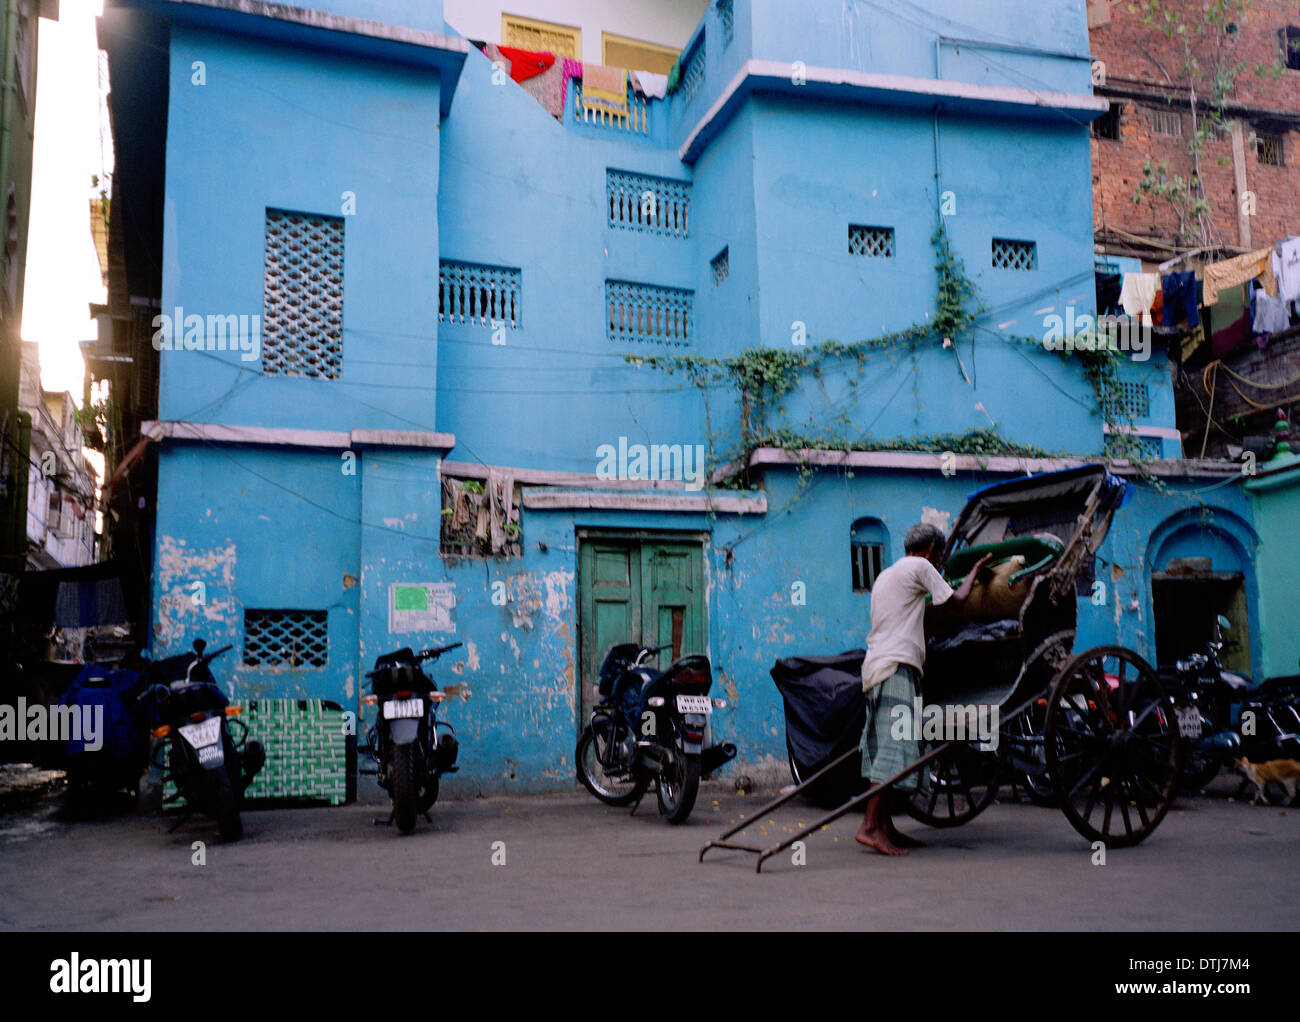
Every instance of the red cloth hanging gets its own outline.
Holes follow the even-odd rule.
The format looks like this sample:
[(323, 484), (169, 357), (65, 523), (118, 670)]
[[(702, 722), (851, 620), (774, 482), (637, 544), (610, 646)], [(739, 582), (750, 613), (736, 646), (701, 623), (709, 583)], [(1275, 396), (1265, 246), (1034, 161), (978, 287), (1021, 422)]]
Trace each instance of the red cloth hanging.
[(511, 62), (510, 74), (513, 81), (519, 83), (544, 72), (554, 64), (556, 59), (552, 53), (535, 51), (503, 46), (498, 46), (500, 53)]

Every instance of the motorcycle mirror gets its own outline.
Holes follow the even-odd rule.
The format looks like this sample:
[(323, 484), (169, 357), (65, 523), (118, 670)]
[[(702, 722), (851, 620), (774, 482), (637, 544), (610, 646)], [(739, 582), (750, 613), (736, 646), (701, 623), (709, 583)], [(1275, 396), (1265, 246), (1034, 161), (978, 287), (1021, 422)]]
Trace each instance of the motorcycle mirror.
[(1226, 631), (1231, 629), (1231, 622), (1223, 615), (1221, 614), (1217, 616), (1217, 623), (1220, 629)]
[(201, 657), (206, 647), (206, 642), (202, 639), (195, 639), (193, 643), (193, 648), (196, 654)]

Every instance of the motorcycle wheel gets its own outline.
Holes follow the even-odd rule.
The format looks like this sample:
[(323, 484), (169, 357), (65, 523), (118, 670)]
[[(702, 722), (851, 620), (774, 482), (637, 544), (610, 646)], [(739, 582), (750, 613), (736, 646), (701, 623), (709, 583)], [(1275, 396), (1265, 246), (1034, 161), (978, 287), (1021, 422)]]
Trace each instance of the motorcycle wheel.
[[(237, 786), (231, 783), (231, 767), (233, 751), (227, 738), (225, 751), (227, 758), (220, 768), (207, 771), (211, 786), (212, 807), (222, 841), (228, 843), (240, 840), (243, 834), (242, 820), (240, 816), (237, 795)], [(234, 760), (234, 769), (238, 771), (238, 761)]]
[(414, 746), (411, 744), (393, 745), (392, 751), (393, 761), (393, 775), (392, 796), (395, 824), (400, 833), (408, 834), (413, 831), (415, 824), (416, 788), (414, 762)]
[(642, 776), (627, 779), (613, 778), (606, 775), (600, 761), (601, 757), (605, 755), (607, 738), (598, 738), (590, 724), (584, 731), (578, 742), (575, 754), (578, 778), (586, 789), (599, 800), (611, 806), (626, 806), (642, 797), (649, 783), (648, 777)]
[(670, 824), (679, 825), (689, 817), (697, 797), (700, 780), (700, 755), (685, 753), (678, 724), (674, 723), (674, 736), (671, 762), (660, 772), (657, 788), (657, 795), (660, 810)]

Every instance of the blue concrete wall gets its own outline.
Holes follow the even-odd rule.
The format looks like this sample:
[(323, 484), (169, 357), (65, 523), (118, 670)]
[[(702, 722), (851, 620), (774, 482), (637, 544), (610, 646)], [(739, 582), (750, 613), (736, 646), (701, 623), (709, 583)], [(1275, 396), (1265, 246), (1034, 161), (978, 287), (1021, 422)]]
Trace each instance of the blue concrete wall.
[[(214, 648), (232, 643), (235, 648), (214, 664), (214, 670), (235, 698), (294, 696), (343, 700), (356, 698), (360, 560), (360, 476), (343, 474), (341, 457), (335, 452), (182, 443), (165, 445), (159, 455), (158, 520), (153, 583), (153, 655), (160, 657), (183, 651), (199, 636)], [(245, 609), (328, 610), (329, 659), (324, 667), (272, 668), (243, 666)]]
[[(230, 424), (325, 429), (377, 428), (434, 429), (433, 395), (436, 384), (436, 320), (439, 76), (225, 36), (176, 25), (171, 40), (162, 312), (181, 306), (188, 313), (262, 315), (266, 208), (340, 216), (347, 192), (355, 193), (355, 213), (345, 218), (344, 363), (341, 380), (262, 376), (260, 363), (229, 352), (164, 351), (161, 356), (160, 418)], [(205, 63), (206, 85), (193, 85), (193, 62)]]

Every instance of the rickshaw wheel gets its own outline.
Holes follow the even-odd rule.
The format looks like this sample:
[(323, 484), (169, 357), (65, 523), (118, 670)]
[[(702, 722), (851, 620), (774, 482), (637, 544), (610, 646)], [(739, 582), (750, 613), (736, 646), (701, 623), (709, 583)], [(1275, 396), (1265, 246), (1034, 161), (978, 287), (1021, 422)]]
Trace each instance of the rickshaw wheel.
[(957, 742), (929, 763), (929, 794), (913, 793), (906, 803), (906, 812), (914, 819), (929, 826), (940, 828), (960, 826), (976, 817), (994, 801), (998, 788), (999, 761), (995, 754), (984, 752), (967, 742)]
[(1058, 674), (1052, 686), (1044, 735), (1048, 770), (1063, 812), (1073, 827), (1087, 839), (1115, 847), (1134, 846), (1155, 831), (1171, 804), (1177, 782), (1180, 750), (1177, 727), (1172, 725), (1171, 703), (1154, 669), (1136, 653), (1118, 646), (1103, 646), (1087, 650), (1070, 659)]

